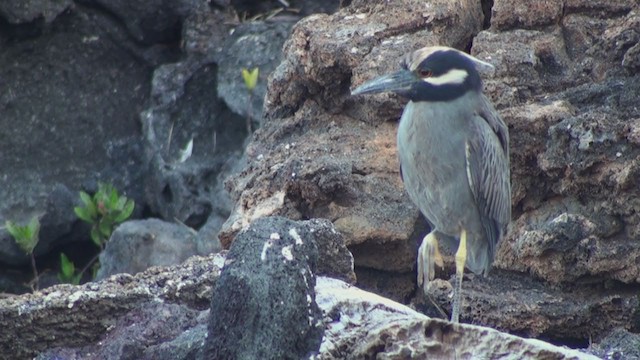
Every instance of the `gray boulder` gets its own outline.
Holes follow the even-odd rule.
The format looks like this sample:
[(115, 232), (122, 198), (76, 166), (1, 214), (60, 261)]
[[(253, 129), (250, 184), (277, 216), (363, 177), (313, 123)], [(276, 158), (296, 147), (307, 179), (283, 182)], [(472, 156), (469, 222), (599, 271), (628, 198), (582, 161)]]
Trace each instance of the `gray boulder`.
[(315, 301), (315, 275), (318, 259), (318, 251), (314, 236), (309, 230), (293, 221), (284, 218), (272, 217), (256, 220), (246, 231), (239, 234), (228, 253), (224, 268), (213, 291), (204, 359), (304, 359), (318, 352), (323, 336), (322, 315)]
[(167, 266), (181, 263), (189, 257), (197, 254), (196, 233), (185, 226), (166, 222), (156, 219), (127, 221), (115, 229), (104, 250), (99, 254), (100, 266), (95, 279), (100, 280), (112, 275), (120, 273), (136, 274), (143, 271), (152, 266)]

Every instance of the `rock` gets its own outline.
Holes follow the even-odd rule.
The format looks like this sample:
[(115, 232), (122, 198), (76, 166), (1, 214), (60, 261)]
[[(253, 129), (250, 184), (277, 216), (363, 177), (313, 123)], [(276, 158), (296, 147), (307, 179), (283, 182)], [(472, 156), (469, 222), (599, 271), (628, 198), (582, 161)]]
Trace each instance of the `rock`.
[(125, 25), (130, 35), (136, 40), (146, 45), (160, 43), (174, 42), (179, 41), (180, 28), (183, 20), (193, 11), (200, 6), (204, 9), (204, 3), (196, 0), (184, 0), (167, 2), (162, 0), (148, 1), (115, 1), (93, 0), (81, 0), (80, 2), (87, 5), (104, 9), (115, 17)]
[[(155, 301), (142, 303), (120, 318), (113, 324), (111, 329), (101, 341), (103, 346), (88, 345), (77, 349), (61, 348), (48, 350), (41, 353), (34, 359), (39, 360), (46, 360), (63, 359), (67, 360), (96, 359), (159, 359), (175, 360), (180, 359), (187, 359), (190, 353), (197, 352), (202, 345), (206, 336), (206, 329), (197, 325), (203, 321), (203, 312), (183, 305)], [(158, 344), (159, 335), (166, 339), (171, 339), (165, 344)]]
[[(398, 173), (395, 144), (396, 124), (405, 101), (388, 93), (364, 98), (349, 97), (349, 90), (369, 79), (396, 68), (404, 54), (421, 46), (440, 44), (469, 50), (472, 54), (495, 65), (495, 71), (484, 75), (486, 92), (510, 127), (513, 195), (513, 221), (494, 264), (499, 269), (532, 275), (528, 280), (503, 276), (468, 280), (469, 291), (475, 298), (466, 309), (468, 320), (534, 336), (550, 335), (587, 343), (590, 333), (605, 334), (613, 327), (633, 328), (634, 320), (617, 312), (633, 313), (635, 303), (626, 286), (637, 287), (639, 280), (640, 232), (637, 198), (640, 190), (634, 183), (640, 162), (637, 97), (640, 81), (635, 66), (639, 4), (627, 1), (603, 3), (591, 0), (546, 2), (532, 6), (529, 1), (494, 1), (491, 19), (485, 19), (478, 2), (430, 2), (428, 7), (410, 0), (399, 2), (355, 2), (331, 15), (315, 15), (298, 22), (284, 46), (283, 61), (269, 78), (263, 127), (256, 132), (247, 148), (247, 167), (228, 182), (235, 206), (218, 237), (227, 248), (237, 233), (261, 216), (272, 214), (295, 219), (330, 218), (352, 252), (361, 284), (405, 302), (415, 288), (415, 250), (428, 228), (405, 194)], [(574, 302), (565, 310), (573, 316), (554, 320), (546, 302), (563, 303), (572, 296), (587, 300), (587, 309)], [(492, 296), (515, 286), (520, 281), (525, 283), (509, 298)], [(448, 289), (442, 282), (440, 302), (446, 309)], [(452, 262), (440, 276), (449, 277)], [(547, 298), (533, 296), (542, 292)]]
[[(102, 281), (79, 286), (57, 285), (37, 293), (0, 299), (0, 359), (18, 359), (35, 358), (39, 360), (66, 359), (164, 359), (171, 360), (202, 359), (202, 350), (206, 336), (206, 322), (209, 315), (208, 305), (224, 264), (231, 266), (224, 253), (191, 258), (183, 264), (165, 268), (155, 267), (133, 276), (121, 274)], [(590, 355), (551, 345), (535, 339), (525, 339), (480, 326), (452, 323), (427, 317), (403, 305), (362, 290), (335, 279), (318, 277), (315, 286), (316, 301), (321, 311), (325, 334), (315, 359), (343, 359), (347, 357), (371, 357), (376, 354), (391, 359), (419, 358), (423, 355), (432, 358), (449, 358), (452, 351), (457, 351), (458, 357), (481, 356), (526, 359), (594, 359)], [(617, 349), (633, 350), (621, 346), (624, 342), (617, 340), (609, 343)], [(625, 332), (616, 331), (609, 338), (623, 339)], [(307, 309), (306, 302), (300, 309)], [(567, 298), (579, 302), (579, 298)]]
[(319, 257), (318, 255), (317, 273), (344, 281), (351, 284), (356, 283), (356, 276), (354, 272), (354, 261), (353, 256), (345, 245), (344, 238), (342, 234), (336, 230), (334, 226), (329, 220), (323, 219), (312, 219), (310, 220), (296, 222), (298, 226), (308, 231), (313, 239), (318, 249)]
[(18, 2), (8, 1), (0, 3), (0, 16), (11, 24), (19, 24), (31, 22), (39, 18), (44, 18), (46, 23), (50, 23), (59, 15), (73, 5), (73, 1), (69, 0), (59, 0), (55, 1), (41, 0), (28, 0)]
[[(0, 167), (8, 169), (0, 180), (0, 223), (10, 220), (24, 224), (34, 216), (41, 216), (40, 244), (35, 250), (38, 256), (82, 236), (87, 239), (88, 230), (83, 227), (72, 227), (77, 220), (72, 208), (80, 202), (78, 194), (79, 190), (96, 191), (98, 181), (110, 182), (122, 193), (140, 203), (143, 198), (142, 180), (145, 170), (141, 131), (136, 119), (139, 107), (148, 97), (151, 68), (136, 57), (135, 53), (128, 50), (136, 47), (104, 14), (74, 8), (57, 17), (46, 32), (39, 37), (1, 43), (0, 76), (6, 85), (0, 97), (2, 139), (0, 147)], [(4, 228), (0, 233), (0, 264), (28, 264), (28, 259), (17, 247)]]
[(122, 273), (134, 274), (143, 271), (152, 266), (167, 266), (181, 263), (189, 257), (197, 254), (197, 246), (195, 240), (196, 232), (184, 226), (165, 222), (158, 219), (145, 219), (125, 222), (117, 227), (108, 241), (104, 251), (100, 252), (100, 267), (96, 275), (96, 280), (104, 279), (112, 275)]
[(214, 287), (204, 359), (297, 359), (306, 358), (318, 351), (323, 335), (322, 316), (315, 302), (315, 275), (318, 253), (317, 246), (310, 231), (292, 221), (282, 218), (273, 217), (256, 220), (246, 231), (239, 234), (229, 252), (222, 272)]
[[(293, 24), (290, 19), (268, 21), (248, 22), (232, 25), (235, 20), (206, 8), (200, 10), (186, 19), (183, 41), (189, 56), (181, 62), (160, 66), (154, 73), (152, 93), (153, 105), (143, 112), (149, 146), (147, 152), (151, 158), (150, 179), (147, 184), (147, 199), (153, 210), (166, 219), (175, 218), (196, 229), (208, 223), (210, 233), (217, 232), (220, 226), (228, 217), (233, 205), (223, 187), (223, 179), (242, 168), (245, 162), (241, 155), (245, 143), (247, 115), (260, 124), (267, 77), (280, 61), (282, 44)], [(241, 68), (260, 68), (260, 78), (250, 100), (241, 75)], [(193, 155), (183, 163), (179, 162), (180, 152), (192, 138), (194, 146)]]
[[(216, 55), (218, 67), (217, 75), (217, 90), (220, 97), (233, 112), (244, 117), (250, 116), (252, 121), (260, 123), (262, 119), (262, 109), (267, 87), (267, 77), (276, 67), (280, 63), (282, 45), (287, 38), (294, 23), (292, 20), (258, 21), (243, 23), (234, 28), (233, 34), (229, 35), (224, 44)], [(250, 69), (259, 68), (259, 76), (256, 88), (250, 93), (246, 87), (241, 72), (242, 68)]]
[(640, 359), (640, 349), (637, 344), (640, 344), (640, 335), (632, 333), (622, 328), (615, 328), (604, 338), (598, 343), (594, 345), (591, 351), (604, 359)]
[(554, 346), (535, 339), (526, 339), (500, 332), (490, 328), (466, 324), (453, 324), (447, 321), (432, 319), (405, 306), (330, 278), (318, 278), (317, 290), (317, 301), (324, 314), (334, 314), (326, 322), (325, 334), (318, 359), (373, 358), (396, 359), (420, 359), (424, 358), (443, 359), (492, 359), (501, 357), (519, 359), (599, 359), (594, 356), (574, 350)]
[(563, 2), (557, 1), (550, 1), (538, 2), (529, 6), (524, 2), (511, 2), (499, 0), (495, 1), (491, 10), (491, 27), (494, 29), (505, 30), (515, 28), (525, 29), (536, 28), (555, 24), (560, 20), (563, 9)]
[[(470, 275), (464, 276), (461, 311), (461, 321), (465, 323), (480, 324), (497, 329), (507, 329), (510, 333), (526, 337), (551, 338), (560, 343), (570, 343), (574, 347), (588, 347), (592, 338), (598, 339), (609, 334), (610, 329), (630, 326), (635, 323), (634, 311), (640, 304), (636, 290), (624, 289), (602, 289), (602, 285), (578, 283), (574, 287), (562, 289), (551, 287), (546, 283), (521, 274), (494, 269), (488, 277)], [(445, 318), (449, 318), (451, 306), (453, 275), (450, 280), (436, 279), (429, 287), (430, 299), (446, 311)], [(439, 317), (444, 317), (431, 309), (430, 301), (422, 297), (414, 303), (416, 307)], [(554, 266), (551, 260), (548, 266)]]
[[(88, 283), (81, 286), (59, 285), (48, 288), (36, 293), (0, 299), (0, 325), (5, 330), (0, 333), (0, 359), (21, 359), (32, 358), (44, 352), (40, 359), (115, 359), (128, 358), (153, 359), (142, 354), (157, 354), (159, 347), (171, 340), (176, 344), (179, 337), (186, 340), (181, 345), (192, 346), (188, 341), (190, 327), (206, 322), (206, 317), (199, 313), (208, 309), (213, 284), (216, 280), (224, 263), (224, 254), (213, 254), (207, 257), (193, 257), (182, 264), (167, 268), (155, 267), (137, 275), (120, 274), (99, 282)], [(172, 349), (177, 354), (181, 353), (179, 349)]]
[[(213, 63), (193, 60), (161, 66), (154, 73), (152, 94), (154, 98), (153, 105), (142, 113), (147, 145), (146, 152), (150, 160), (148, 177), (146, 183), (146, 201), (164, 219), (176, 219), (196, 229), (204, 225), (210, 216), (226, 218), (231, 208), (222, 190), (222, 179), (231, 172), (240, 160), (242, 147), (246, 132), (244, 119), (230, 112), (217, 97), (215, 92), (216, 82), (216, 67)], [(181, 153), (192, 142), (192, 154), (187, 158), (181, 159)]]

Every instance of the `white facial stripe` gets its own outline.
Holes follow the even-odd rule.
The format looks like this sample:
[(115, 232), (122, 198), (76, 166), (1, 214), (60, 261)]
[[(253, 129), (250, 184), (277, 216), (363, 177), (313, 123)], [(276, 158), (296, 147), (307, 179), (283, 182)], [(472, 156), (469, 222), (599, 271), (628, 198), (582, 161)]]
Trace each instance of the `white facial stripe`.
[(458, 84), (463, 84), (468, 75), (467, 71), (460, 69), (453, 69), (442, 75), (436, 77), (432, 77), (424, 78), (422, 80), (433, 85)]
[(416, 50), (411, 56), (410, 61), (408, 62), (410, 71), (414, 71), (422, 61), (432, 54), (439, 51), (455, 51), (460, 54), (464, 56), (476, 64), (477, 66), (487, 68), (493, 69), (494, 67), (492, 64), (488, 63), (456, 49), (442, 46), (434, 46), (430, 47), (427, 47)]

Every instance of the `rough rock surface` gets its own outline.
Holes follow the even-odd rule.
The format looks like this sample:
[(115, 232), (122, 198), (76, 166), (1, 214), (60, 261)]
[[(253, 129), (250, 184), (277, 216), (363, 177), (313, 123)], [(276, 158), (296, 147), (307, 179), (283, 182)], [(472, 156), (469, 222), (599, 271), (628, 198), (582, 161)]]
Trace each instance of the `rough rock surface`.
[[(395, 152), (395, 127), (405, 100), (386, 93), (368, 97), (350, 97), (348, 89), (397, 67), (403, 54), (422, 46), (440, 44), (467, 50), (497, 67), (492, 73), (484, 74), (486, 91), (509, 126), (511, 137), (511, 161), (513, 192), (513, 223), (499, 250), (495, 266), (508, 271), (485, 279), (470, 277), (465, 283), (465, 321), (537, 336), (557, 336), (570, 342), (586, 344), (592, 336), (601, 337), (615, 326), (638, 330), (635, 312), (640, 270), (640, 235), (638, 213), (639, 188), (635, 184), (640, 162), (638, 142), (640, 78), (637, 71), (640, 5), (633, 1), (547, 1), (533, 6), (527, 1), (496, 0), (483, 14), (478, 1), (389, 2), (355, 2), (332, 15), (314, 15), (297, 23), (284, 47), (284, 59), (270, 78), (265, 107), (265, 120), (247, 148), (247, 167), (227, 184), (237, 202), (219, 237), (226, 247), (235, 234), (260, 215), (275, 214), (292, 218), (321, 217), (332, 220), (353, 253), (361, 285), (405, 301), (415, 288), (415, 249), (428, 229), (402, 189)], [(449, 300), (437, 291), (433, 294), (445, 308)], [(587, 301), (583, 304), (566, 301), (576, 296)], [(513, 271), (530, 275), (520, 279)], [(451, 265), (448, 270), (440, 275), (448, 279)], [(506, 297), (504, 290), (517, 288)]]
[(315, 275), (318, 259), (318, 249), (312, 233), (292, 220), (276, 217), (269, 217), (256, 220), (246, 231), (238, 235), (227, 255), (224, 268), (213, 291), (204, 359), (300, 359), (307, 358), (318, 351), (324, 332), (321, 313), (315, 301)]
[(69, 0), (57, 0), (53, 1), (43, 0), (27, 0), (23, 1), (3, 1), (0, 5), (0, 16), (12, 24), (16, 24), (27, 23), (37, 19), (42, 18), (48, 23), (49, 23), (65, 10), (73, 5), (73, 1)]
[(96, 280), (100, 280), (112, 275), (123, 273), (134, 274), (143, 271), (152, 266), (167, 266), (181, 263), (189, 257), (198, 254), (195, 232), (183, 225), (174, 224), (155, 219), (127, 221), (115, 229), (104, 250), (100, 254), (100, 267), (96, 275)]
[[(166, 268), (153, 268), (134, 276), (119, 275), (100, 282), (78, 286), (58, 285), (35, 295), (31, 294), (0, 300), (0, 323), (5, 331), (0, 334), (0, 359), (79, 360), (113, 360), (127, 358), (173, 360), (202, 359), (202, 349), (206, 337), (207, 305), (225, 260), (223, 255), (216, 254), (206, 257), (193, 257), (184, 264)], [(471, 358), (468, 354), (492, 356), (500, 352), (501, 356), (523, 359), (595, 359), (590, 355), (548, 344), (537, 340), (521, 338), (484, 327), (463, 324), (453, 325), (447, 322), (429, 318), (403, 305), (361, 290), (335, 279), (319, 277), (315, 287), (317, 303), (322, 312), (326, 331), (316, 359), (339, 359), (377, 356), (392, 359), (418, 358), (423, 355), (436, 359), (447, 358), (455, 351), (461, 359)], [(619, 348), (614, 345), (606, 348), (610, 354)]]
[[(304, 312), (304, 323), (308, 326), (308, 299), (302, 289), (308, 286), (292, 280), (301, 276), (304, 270), (310, 285), (315, 275), (307, 272), (315, 267), (319, 274), (330, 274), (345, 279), (354, 279), (352, 258), (340, 240), (329, 235), (336, 232), (327, 220), (293, 221), (268, 217), (257, 223), (248, 230), (228, 260), (226, 251), (204, 257), (192, 257), (183, 264), (167, 268), (153, 267), (137, 275), (118, 274), (101, 281), (80, 286), (59, 285), (37, 293), (0, 299), (0, 359), (21, 359), (32, 358), (40, 353), (39, 359), (46, 360), (58, 358), (73, 359), (191, 359), (202, 350), (207, 332), (208, 310), (212, 295), (212, 288), (216, 289), (216, 299), (236, 295), (240, 287), (216, 285), (221, 268), (227, 264), (229, 275), (223, 282), (232, 284), (242, 267), (252, 272), (247, 281), (264, 280), (252, 283), (272, 293), (268, 296), (253, 297), (254, 303), (244, 302), (246, 313), (264, 314), (266, 303), (271, 299), (272, 310), (264, 320), (270, 323), (285, 321), (284, 308), (275, 298), (289, 286), (289, 300), (302, 295), (302, 307), (286, 307), (292, 311)], [(242, 298), (234, 297), (214, 304), (214, 319), (226, 318), (218, 324), (230, 328), (237, 325), (238, 318), (225, 319), (232, 313), (220, 315), (215, 309), (240, 304), (242, 300), (249, 300), (246, 293)], [(265, 239), (273, 245), (265, 249), (265, 258), (268, 264), (262, 264), (261, 256)], [(274, 231), (282, 235), (281, 240), (270, 240)], [(297, 242), (291, 228), (295, 228), (302, 245)], [(239, 339), (226, 336), (224, 342), (231, 343)], [(303, 257), (315, 254), (317, 263)], [(279, 274), (276, 278), (266, 281), (267, 275)], [(258, 337), (267, 335), (257, 330), (253, 335)], [(249, 249), (257, 249), (257, 253), (245, 253)], [(277, 278), (285, 273), (290, 274), (288, 278)], [(294, 244), (288, 247), (284, 242), (291, 240)], [(283, 262), (290, 254), (293, 261)], [(286, 284), (275, 285), (280, 281), (290, 282)], [(255, 266), (245, 268), (250, 263)]]
[(317, 301), (324, 314), (332, 314), (326, 324), (325, 337), (317, 359), (493, 359), (501, 358), (518, 359), (597, 359), (599, 357), (573, 350), (557, 347), (535, 339), (527, 339), (500, 332), (490, 328), (465, 324), (453, 324), (447, 321), (432, 319), (403, 305), (330, 278), (319, 278), (317, 288)]
[[(38, 293), (0, 299), (0, 324), (3, 330), (0, 334), (0, 359), (30, 359), (49, 348), (79, 348), (63, 350), (67, 353), (74, 352), (68, 359), (90, 359), (89, 354), (96, 354), (94, 359), (107, 359), (110, 351), (126, 350), (135, 355), (144, 347), (149, 346), (144, 342), (151, 341), (157, 344), (171, 338), (164, 334), (175, 333), (176, 324), (171, 321), (158, 321), (143, 309), (154, 308), (162, 312), (170, 310), (175, 318), (190, 317), (188, 309), (205, 310), (209, 307), (212, 287), (224, 263), (224, 255), (216, 254), (204, 258), (194, 257), (183, 264), (169, 268), (155, 267), (137, 275), (119, 274), (104, 281), (86, 284), (81, 286), (61, 285), (48, 288)], [(137, 320), (146, 321), (150, 332), (144, 335), (145, 328), (137, 327), (141, 334), (134, 335), (125, 328), (134, 326)], [(186, 308), (178, 312), (168, 304), (177, 304)], [(109, 336), (113, 333), (112, 341), (98, 342)], [(157, 320), (167, 320), (169, 316), (160, 315)], [(166, 306), (153, 307), (156, 302)], [(115, 328), (118, 323), (124, 328)], [(146, 340), (138, 344), (143, 336)], [(48, 359), (56, 358), (52, 354)]]
[[(0, 180), (0, 221), (10, 220), (24, 224), (34, 216), (41, 216), (40, 242), (35, 252), (39, 255), (74, 239), (73, 224), (77, 219), (73, 212), (73, 206), (79, 203), (78, 190), (96, 191), (97, 182), (110, 180), (117, 188), (138, 202), (143, 198), (142, 178), (144, 174), (142, 134), (136, 119), (141, 105), (148, 96), (151, 68), (126, 47), (133, 45), (123, 32), (114, 27), (113, 20), (91, 10), (81, 12), (72, 10), (60, 15), (40, 37), (23, 39), (18, 26), (6, 28), (0, 33), (0, 76), (3, 85), (0, 95), (0, 126), (3, 130), (0, 136), (0, 167), (6, 170)], [(0, 264), (27, 264), (27, 258), (4, 229), (0, 230)], [(23, 6), (32, 2), (18, 2)]]
[[(88, 228), (73, 214), (73, 206), (79, 205), (78, 190), (95, 191), (99, 181), (113, 183), (118, 190), (137, 202), (135, 217), (155, 216), (171, 222), (178, 220), (199, 231), (198, 250), (201, 254), (215, 250), (216, 234), (233, 206), (223, 185), (224, 178), (242, 166), (242, 153), (247, 135), (245, 113), (241, 108), (261, 109), (268, 73), (279, 63), (282, 43), (297, 16), (271, 17), (253, 21), (236, 17), (260, 8), (267, 12), (274, 10), (274, 4), (243, 3), (241, 14), (224, 4), (222, 9), (205, 1), (118, 1), (80, 0), (76, 2), (31, 0), (0, 3), (0, 74), (2, 89), (0, 93), (1, 127), (0, 167), (7, 169), (0, 180), (0, 224), (7, 220), (25, 223), (33, 216), (41, 216), (40, 243), (36, 249), (37, 261), (44, 272), (58, 267), (59, 251), (80, 253), (74, 261), (81, 263), (94, 255), (77, 251), (79, 240), (89, 243)], [(4, 268), (12, 266), (11, 272), (28, 270), (28, 257), (20, 251), (3, 227), (0, 234), (0, 291), (13, 291), (22, 286)], [(241, 87), (240, 68), (259, 66), (262, 74), (250, 105)], [(304, 15), (319, 6), (296, 0)], [(193, 138), (192, 154), (181, 159), (182, 151)], [(337, 6), (336, 0), (319, 7), (326, 9)], [(236, 51), (244, 45), (252, 51)], [(253, 111), (257, 124), (260, 111)], [(230, 48), (239, 54), (231, 58)], [(235, 94), (226, 94), (233, 87)]]

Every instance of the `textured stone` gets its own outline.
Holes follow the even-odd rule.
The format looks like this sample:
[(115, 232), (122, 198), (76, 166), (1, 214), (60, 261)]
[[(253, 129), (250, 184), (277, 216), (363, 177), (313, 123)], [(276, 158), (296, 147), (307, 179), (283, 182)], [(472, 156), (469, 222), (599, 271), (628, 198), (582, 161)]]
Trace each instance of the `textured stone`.
[(258, 219), (245, 231), (239, 233), (227, 255), (224, 268), (214, 288), (204, 358), (209, 359), (303, 359), (317, 352), (323, 335), (322, 315), (315, 301), (315, 274), (318, 258), (318, 249), (312, 233), (292, 220), (276, 217)]
[(144, 220), (129, 221), (122, 224), (115, 229), (104, 250), (100, 254), (100, 267), (96, 275), (96, 280), (100, 280), (112, 275), (120, 273), (136, 274), (152, 266), (167, 266), (181, 263), (189, 257), (197, 254), (197, 249), (194, 232), (183, 225), (179, 225), (165, 222), (158, 219), (148, 219)]
[(599, 359), (592, 355), (554, 346), (535, 339), (526, 339), (499, 332), (494, 329), (465, 324), (453, 324), (447, 321), (429, 318), (403, 305), (347, 285), (333, 279), (319, 278), (317, 302), (325, 314), (335, 314), (327, 321), (325, 335), (318, 359), (372, 358), (389, 359), (489, 359), (499, 358), (532, 359)]
[[(404, 101), (391, 93), (353, 99), (348, 90), (396, 67), (407, 52), (426, 45), (446, 45), (464, 49), (495, 66), (495, 71), (482, 74), (487, 92), (510, 128), (513, 195), (513, 223), (499, 250), (495, 265), (501, 269), (532, 275), (515, 281), (510, 274), (492, 277), (475, 293), (476, 279), (469, 280), (469, 293), (478, 300), (465, 308), (467, 320), (535, 336), (552, 335), (586, 344), (593, 333), (600, 337), (613, 327), (637, 327), (631, 315), (636, 302), (625, 285), (637, 286), (640, 255), (637, 178), (640, 155), (637, 125), (640, 114), (637, 104), (640, 82), (635, 67), (639, 4), (628, 1), (599, 2), (586, 0), (530, 2), (525, 0), (513, 2), (501, 1), (494, 3), (493, 17), (481, 32), (484, 19), (477, 2), (378, 2), (358, 1), (332, 15), (314, 15), (298, 22), (284, 48), (283, 61), (270, 78), (265, 107), (265, 122), (247, 147), (247, 167), (227, 184), (236, 204), (219, 237), (227, 247), (234, 235), (262, 213), (275, 214), (292, 218), (323, 217), (331, 220), (344, 235), (362, 277), (360, 284), (403, 301), (412, 296), (416, 245), (429, 229), (404, 193), (397, 171), (395, 129)], [(568, 298), (586, 299), (586, 307), (569, 301), (566, 307), (545, 309), (545, 297), (554, 304), (566, 302)], [(440, 304), (447, 304), (450, 287), (442, 283)], [(520, 281), (525, 283), (507, 298), (499, 296)], [(439, 277), (450, 278), (451, 261)], [(554, 318), (562, 310), (571, 316)]]
[[(89, 283), (81, 286), (61, 285), (51, 287), (37, 293), (0, 299), (0, 326), (3, 330), (0, 334), (0, 359), (22, 359), (31, 358), (50, 348), (67, 348), (59, 352), (63, 354), (77, 354), (68, 359), (92, 359), (89, 354), (106, 354), (112, 349), (129, 352), (125, 355), (113, 358), (99, 356), (94, 359), (106, 359), (137, 358), (150, 343), (143, 345), (134, 339), (145, 339), (156, 344), (162, 343), (176, 336), (176, 325), (170, 320), (173, 315), (177, 319), (182, 317), (193, 318), (192, 310), (203, 311), (209, 307), (212, 287), (224, 264), (224, 255), (216, 254), (203, 258), (195, 256), (183, 264), (168, 268), (155, 267), (133, 276), (125, 274), (115, 275), (101, 282)], [(134, 325), (136, 320), (154, 324), (153, 332), (145, 334), (147, 328)], [(154, 321), (153, 311), (147, 312), (144, 308), (155, 308), (167, 321)], [(114, 334), (109, 341), (101, 342), (109, 333)], [(180, 304), (181, 310), (172, 309), (171, 304)], [(45, 359), (56, 359), (54, 355)], [(82, 347), (87, 348), (70, 350)]]
[[(265, 123), (256, 133), (247, 150), (247, 168), (228, 183), (237, 204), (219, 234), (223, 246), (228, 246), (236, 233), (261, 214), (275, 214), (295, 219), (320, 217), (331, 219), (350, 247), (367, 242), (377, 246), (376, 251), (362, 250), (356, 262), (372, 268), (407, 272), (412, 270), (416, 238), (412, 236), (415, 228), (425, 229), (417, 210), (403, 191), (395, 152), (395, 124), (387, 121), (399, 116), (400, 104), (384, 94), (367, 103), (349, 97), (349, 87), (397, 64), (401, 54), (421, 44), (440, 43), (463, 48), (480, 29), (482, 22), (480, 4), (474, 1), (451, 2), (442, 0), (426, 6), (422, 1), (401, 3), (391, 2), (383, 5), (355, 4), (332, 15), (315, 15), (298, 22), (284, 48), (284, 59), (271, 76), (265, 104)], [(383, 54), (394, 61), (381, 61)], [(414, 11), (414, 7), (425, 8), (419, 12)]]
[[(204, 257), (193, 257), (183, 264), (167, 268), (155, 267), (137, 275), (117, 275), (103, 281), (79, 286), (59, 285), (38, 293), (0, 299), (0, 359), (91, 360), (141, 359), (192, 360), (203, 358), (201, 352), (206, 336), (206, 322), (209, 315), (208, 303), (226, 260), (223, 253)], [(338, 359), (376, 356), (389, 359), (428, 358), (449, 358), (455, 353), (460, 359), (501, 357), (523, 359), (595, 359), (589, 355), (532, 339), (525, 339), (483, 327), (431, 319), (403, 305), (362, 290), (335, 279), (318, 277), (315, 287), (316, 299), (326, 331), (315, 359)], [(605, 343), (597, 344), (590, 350), (597, 354), (606, 354), (613, 350), (634, 352), (633, 336), (623, 331), (614, 331)], [(569, 318), (574, 315), (558, 308), (563, 301), (542, 304), (553, 317), (564, 314)], [(503, 289), (493, 295), (521, 301)], [(581, 304), (583, 299), (576, 294), (565, 299)], [(530, 304), (524, 302), (523, 310), (535, 316), (535, 312), (524, 308)]]
[[(0, 126), (3, 130), (0, 136), (0, 167), (7, 169), (0, 180), (0, 223), (10, 220), (24, 224), (34, 216), (41, 216), (40, 242), (34, 253), (41, 256), (83, 236), (88, 241), (88, 227), (72, 225), (78, 220), (72, 208), (80, 203), (78, 191), (95, 192), (99, 181), (110, 182), (122, 193), (140, 203), (143, 198), (142, 180), (145, 170), (141, 130), (136, 118), (140, 106), (148, 97), (151, 69), (147, 64), (137, 61), (136, 48), (117, 27), (112, 31), (105, 30), (113, 25), (109, 18), (100, 13), (71, 11), (49, 25), (49, 31), (36, 38), (16, 38), (14, 42), (0, 41), (0, 76), (4, 85), (0, 98)], [(0, 232), (0, 264), (28, 264), (28, 259), (3, 228)]]
[(526, 29), (533, 28), (538, 28), (544, 26), (553, 25), (557, 23), (562, 15), (563, 7), (563, 1), (549, 0), (545, 0), (533, 2), (499, 0), (494, 1), (491, 13), (491, 26), (492, 30), (504, 30), (514, 28)]
[(48, 23), (52, 22), (55, 18), (68, 8), (72, 6), (73, 1), (69, 0), (27, 0), (23, 1), (3, 1), (0, 5), (0, 16), (12, 24), (18, 24), (30, 22), (42, 17)]

